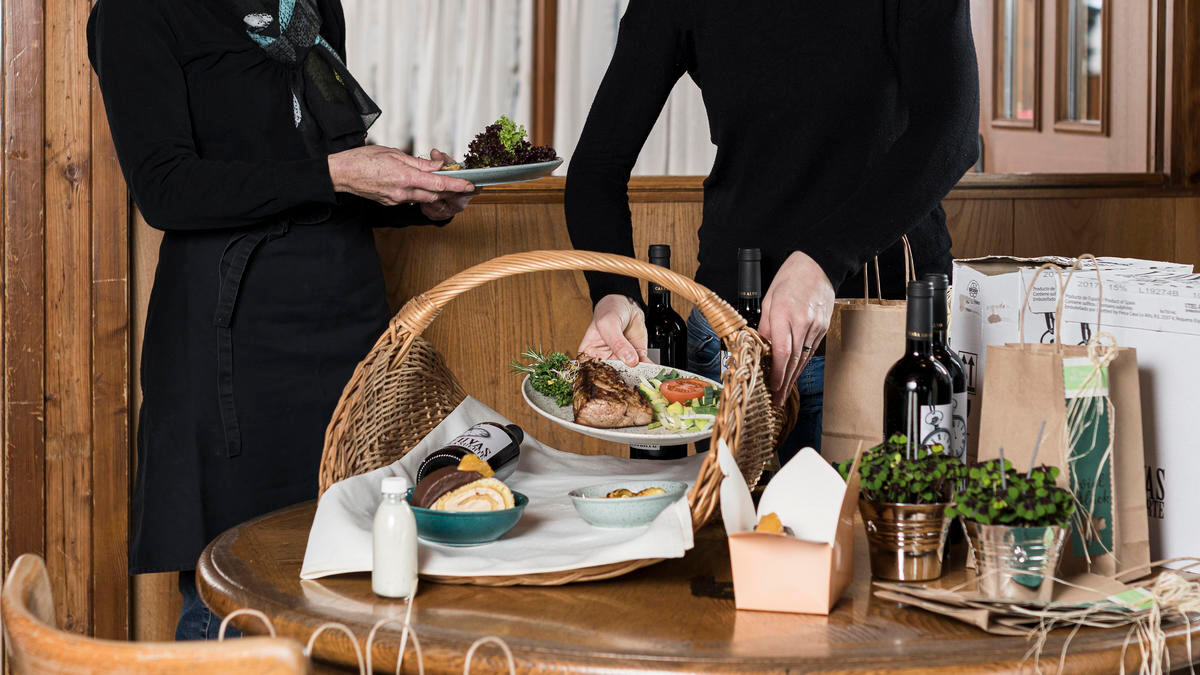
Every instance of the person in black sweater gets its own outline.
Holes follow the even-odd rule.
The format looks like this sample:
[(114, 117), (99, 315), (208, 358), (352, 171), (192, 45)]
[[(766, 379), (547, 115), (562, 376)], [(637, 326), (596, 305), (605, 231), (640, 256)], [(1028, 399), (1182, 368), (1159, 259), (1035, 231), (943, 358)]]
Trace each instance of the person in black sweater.
[(465, 207), (475, 188), (467, 181), (433, 174), (446, 157), (422, 160), (388, 147), (364, 146), (367, 128), (381, 113), (344, 66), (345, 24), (339, 0), (98, 0), (88, 23), (89, 56), (98, 78), (117, 155), (130, 190), (148, 224), (164, 231), (147, 316), (141, 369), (143, 398), (139, 419), (137, 477), (132, 499), (130, 566), (132, 574), (179, 570), (183, 606), (176, 634), (178, 639), (213, 637), (219, 624), (197, 596), (192, 571), (204, 546), (221, 531), (272, 510), (316, 497), (324, 432), (342, 388), (391, 318), (371, 227), (445, 223)]
[[(967, 0), (883, 0), (879, 2), (741, 2), (734, 0), (631, 0), (621, 23), (616, 50), (597, 93), (568, 169), (564, 211), (574, 247), (634, 256), (627, 183), (638, 154), (676, 81), (687, 72), (701, 89), (717, 154), (705, 185), (696, 279), (732, 303), (736, 296), (736, 248), (762, 248), (765, 296), (759, 330), (774, 348), (770, 385), (780, 402), (819, 350), (831, 317), (835, 295), (862, 295), (864, 264), (879, 257), (885, 297), (904, 297), (901, 236), (909, 235), (919, 273), (950, 270), (950, 242), (940, 201), (977, 159), (978, 78)], [(636, 279), (599, 273), (587, 273), (595, 313), (578, 351), (632, 363), (645, 359), (645, 331)], [(718, 345), (698, 311), (689, 318), (689, 361), (692, 368), (711, 369)], [(803, 444), (819, 447), (821, 377), (805, 375), (806, 414), (797, 423)]]

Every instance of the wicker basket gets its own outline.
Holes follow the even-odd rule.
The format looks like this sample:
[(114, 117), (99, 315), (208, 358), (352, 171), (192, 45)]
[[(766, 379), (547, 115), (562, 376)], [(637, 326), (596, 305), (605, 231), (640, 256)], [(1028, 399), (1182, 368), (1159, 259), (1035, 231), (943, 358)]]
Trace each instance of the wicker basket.
[[(345, 388), (327, 429), (319, 477), (321, 494), (335, 482), (385, 466), (403, 457), (467, 396), (440, 356), (420, 335), (445, 305), (462, 293), (496, 279), (531, 272), (562, 270), (593, 270), (636, 277), (659, 284), (696, 304), (731, 354), (712, 437), (727, 441), (749, 485), (757, 483), (766, 459), (795, 420), (798, 398), (791, 395), (785, 410), (771, 404), (765, 376), (769, 355), (768, 346), (730, 305), (703, 286), (668, 269), (621, 256), (583, 251), (534, 251), (503, 256), (462, 271), (406, 303), (353, 374)], [(658, 561), (644, 559), (557, 572), (515, 576), (429, 577), (437, 582), (489, 585), (552, 585), (614, 577)], [(717, 504), (721, 474), (714, 451), (709, 453), (688, 496), (694, 528), (705, 524)]]

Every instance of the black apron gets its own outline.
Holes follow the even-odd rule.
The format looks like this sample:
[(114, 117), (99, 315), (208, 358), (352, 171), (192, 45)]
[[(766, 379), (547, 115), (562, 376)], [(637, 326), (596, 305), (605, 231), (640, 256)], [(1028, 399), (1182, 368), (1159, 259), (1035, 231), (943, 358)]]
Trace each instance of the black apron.
[(165, 234), (147, 321), (142, 374), (143, 399), (138, 430), (138, 470), (133, 502), (131, 571), (139, 573), (193, 568), (202, 548), (220, 532), (262, 513), (315, 497), (325, 428), (345, 383), (387, 325), (389, 314), (381, 270), (370, 228), (358, 223), (353, 208), (341, 208), (319, 223), (304, 215), (233, 233)]

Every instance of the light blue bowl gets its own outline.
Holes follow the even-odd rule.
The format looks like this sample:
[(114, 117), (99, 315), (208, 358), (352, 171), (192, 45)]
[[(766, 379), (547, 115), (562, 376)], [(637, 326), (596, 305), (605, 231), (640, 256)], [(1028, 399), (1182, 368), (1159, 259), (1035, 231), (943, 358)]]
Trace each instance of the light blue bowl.
[[(685, 495), (689, 485), (683, 482), (646, 480), (621, 480), (576, 489), (568, 493), (576, 509), (584, 520), (597, 527), (612, 528), (628, 528), (648, 525), (668, 506)], [(622, 488), (637, 492), (650, 487), (659, 487), (666, 490), (666, 494), (641, 497), (605, 498), (609, 492)]]
[(529, 500), (526, 496), (513, 490), (514, 507), (496, 511), (466, 512), (453, 512), (428, 509), (411, 505), (411, 487), (405, 497), (411, 507), (417, 527), (419, 538), (438, 543), (457, 546), (467, 546), (483, 544), (497, 540), (514, 527), (521, 517)]

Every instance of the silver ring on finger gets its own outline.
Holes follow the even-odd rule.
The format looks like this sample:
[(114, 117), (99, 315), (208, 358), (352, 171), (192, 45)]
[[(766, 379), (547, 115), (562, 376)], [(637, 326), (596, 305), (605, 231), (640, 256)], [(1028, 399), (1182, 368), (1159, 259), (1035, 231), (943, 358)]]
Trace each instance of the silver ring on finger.
[(805, 345), (801, 348), (803, 353), (807, 353), (811, 352), (813, 348), (809, 345)]

